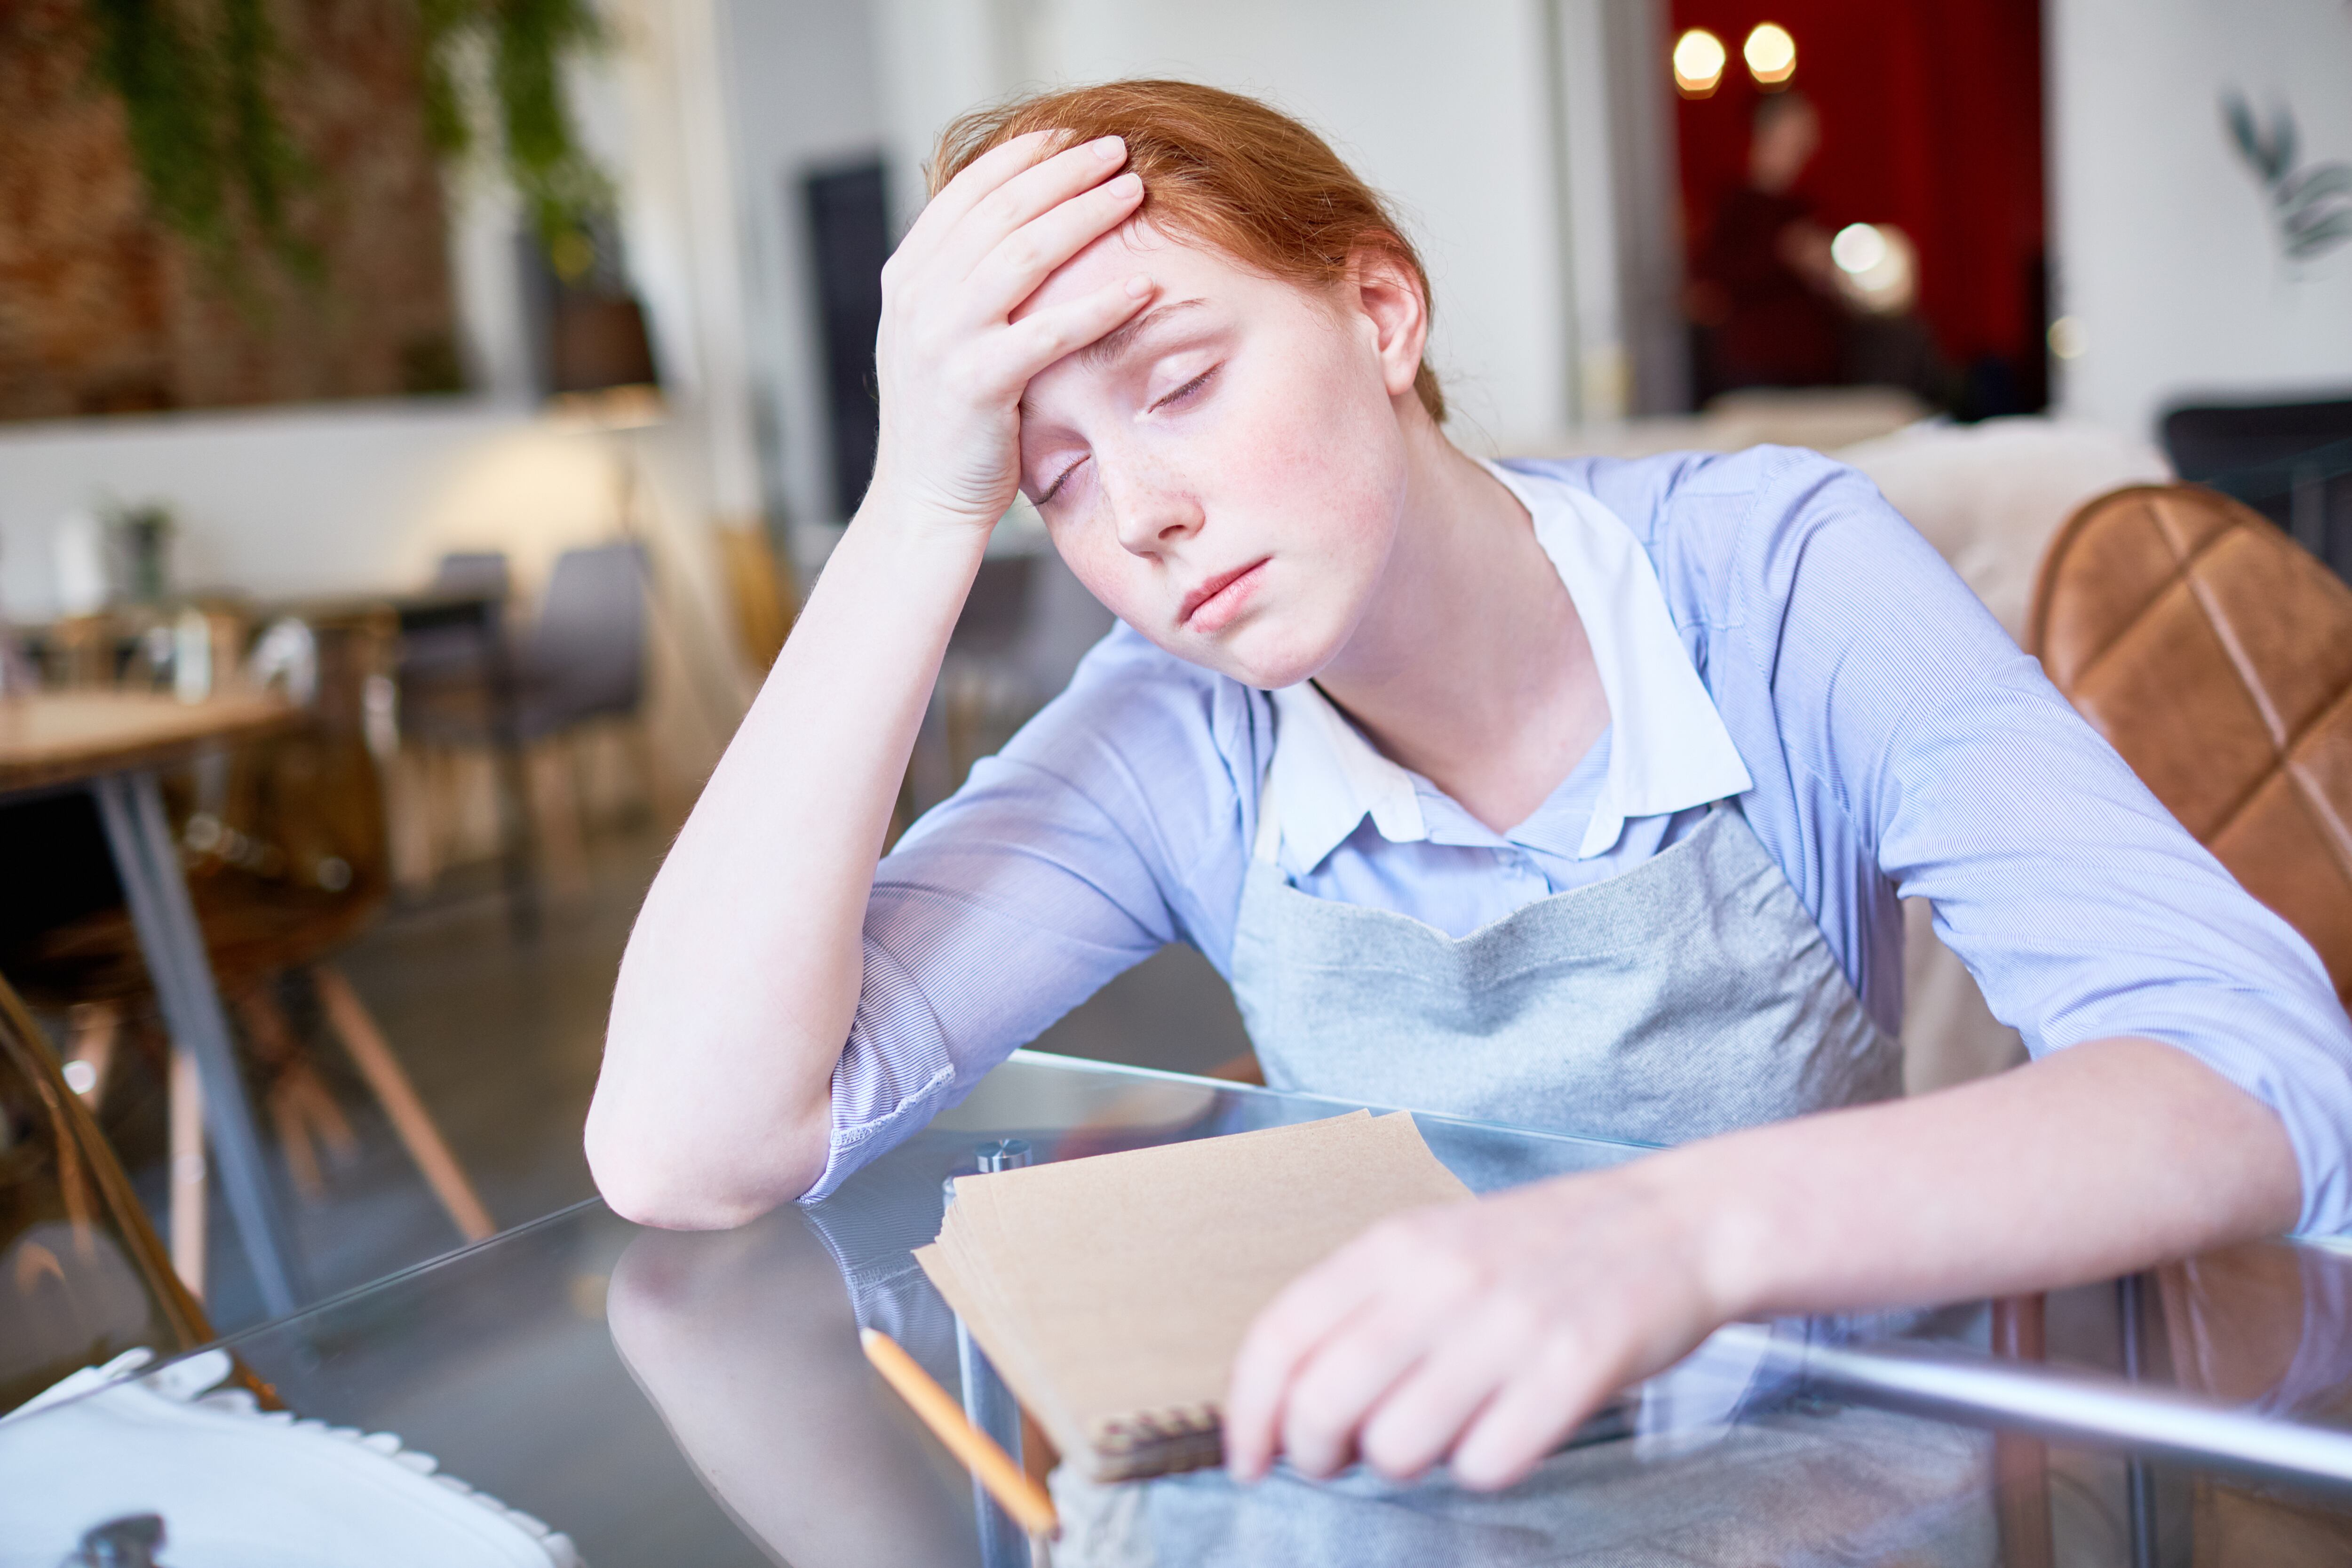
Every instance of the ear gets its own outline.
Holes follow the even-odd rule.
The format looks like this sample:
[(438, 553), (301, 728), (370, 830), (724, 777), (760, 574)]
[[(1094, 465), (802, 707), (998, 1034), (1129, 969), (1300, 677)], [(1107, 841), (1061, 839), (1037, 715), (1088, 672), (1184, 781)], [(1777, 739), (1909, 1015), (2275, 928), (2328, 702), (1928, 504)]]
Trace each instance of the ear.
[(1387, 391), (1391, 398), (1412, 395), (1421, 365), (1429, 329), (1429, 312), (1423, 287), (1411, 268), (1391, 252), (1366, 247), (1358, 251), (1350, 262), (1349, 284), (1357, 310), (1371, 327)]

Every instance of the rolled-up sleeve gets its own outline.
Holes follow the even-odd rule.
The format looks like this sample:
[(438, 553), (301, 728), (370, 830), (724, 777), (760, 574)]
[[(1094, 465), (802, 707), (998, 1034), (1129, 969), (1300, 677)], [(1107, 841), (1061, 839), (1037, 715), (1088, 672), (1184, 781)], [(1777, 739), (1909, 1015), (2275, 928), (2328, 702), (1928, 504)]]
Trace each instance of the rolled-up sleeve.
[(2278, 1113), (2295, 1149), (2305, 1185), (2300, 1229), (2332, 1233), (2352, 1228), (2352, 1027), (2315, 952), (2188, 834), (1923, 541), (1860, 476), (1815, 458), (1788, 479), (1806, 488), (1801, 505), (1783, 497), (1782, 523), (1757, 537), (1761, 577), (1782, 585), (1778, 613), (1757, 616), (1746, 628), (1772, 678), (1788, 755), (1850, 819), (1852, 830), (1902, 894), (1930, 899), (1938, 931), (1974, 973), (1994, 1014), (2019, 1030), (2035, 1056), (2090, 1039), (2130, 1035), (2184, 1049)]
[(834, 1071), (828, 1164), (802, 1201), (814, 1202), (960, 1100), (996, 1064), (1115, 977), (1171, 941), (1189, 941), (1223, 966), (1255, 797), (1234, 783), (1254, 773), (1263, 724), (1244, 688), (1178, 662), (1121, 628), (1088, 657), (1070, 686), (995, 756), (980, 761), (963, 788), (917, 823), (879, 867), (864, 923), (864, 978), (853, 1027)]

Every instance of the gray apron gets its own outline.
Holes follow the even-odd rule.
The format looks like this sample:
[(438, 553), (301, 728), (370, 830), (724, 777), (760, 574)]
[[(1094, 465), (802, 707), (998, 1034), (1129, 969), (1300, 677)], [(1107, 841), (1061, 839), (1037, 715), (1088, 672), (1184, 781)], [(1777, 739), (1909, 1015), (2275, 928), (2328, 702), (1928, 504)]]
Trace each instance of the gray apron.
[(1733, 804), (1721, 803), (1685, 837), (1615, 879), (1544, 898), (1459, 940), (1393, 911), (1318, 899), (1290, 887), (1274, 860), (1281, 829), (1267, 791), (1240, 906), (1231, 966), (1233, 990), (1269, 1086), (1621, 1141), (1672, 1144), (1827, 1108), (1893, 1098), (1901, 1092), (1900, 1049), (1869, 1016), (1810, 914)]
[[(1734, 805), (1720, 802), (1685, 838), (1615, 879), (1543, 899), (1459, 940), (1395, 912), (1318, 899), (1290, 888), (1275, 862), (1281, 831), (1267, 791), (1239, 912), (1231, 973), (1235, 996), (1270, 1086), (1617, 1140), (1668, 1143), (1901, 1092), (1899, 1048), (1867, 1015), (1812, 920)], [(1245, 1491), (1214, 1470), (1129, 1486), (1096, 1486), (1058, 1469), (1054, 1485), (1066, 1531), (1055, 1563), (1117, 1568), (1268, 1563), (1416, 1565), (1444, 1561), (1603, 1565), (1859, 1563), (1988, 1564), (1993, 1553), (1988, 1441), (1974, 1432), (1872, 1412), (1753, 1413), (1692, 1452), (1622, 1441), (1556, 1454), (1527, 1482), (1494, 1498), (1462, 1492), (1440, 1476), (1400, 1488), (1360, 1468), (1329, 1484), (1307, 1483), (1285, 1471)], [(1464, 1172), (1475, 1189), (1497, 1185), (1496, 1172)]]

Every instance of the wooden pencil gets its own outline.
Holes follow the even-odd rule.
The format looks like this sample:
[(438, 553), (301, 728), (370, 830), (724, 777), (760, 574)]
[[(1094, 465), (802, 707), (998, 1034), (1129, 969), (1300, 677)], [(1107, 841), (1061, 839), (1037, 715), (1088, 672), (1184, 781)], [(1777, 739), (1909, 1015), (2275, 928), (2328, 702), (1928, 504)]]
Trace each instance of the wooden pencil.
[(868, 1360), (945, 1447), (975, 1474), (988, 1491), (1030, 1534), (1052, 1537), (1058, 1531), (1058, 1518), (1051, 1500), (994, 1441), (971, 1424), (959, 1405), (889, 1336), (868, 1327), (860, 1331), (861, 1345)]

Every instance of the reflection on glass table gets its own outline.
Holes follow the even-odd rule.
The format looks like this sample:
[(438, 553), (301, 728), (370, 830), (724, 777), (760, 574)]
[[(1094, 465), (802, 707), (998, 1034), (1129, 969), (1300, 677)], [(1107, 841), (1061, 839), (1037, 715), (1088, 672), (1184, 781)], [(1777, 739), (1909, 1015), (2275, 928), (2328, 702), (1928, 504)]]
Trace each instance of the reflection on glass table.
[[(1555, 1562), (2103, 1563), (2352, 1561), (2352, 1260), (2315, 1247), (2272, 1242), (2047, 1298), (2047, 1352), (2030, 1363), (1996, 1357), (1983, 1303), (1861, 1319), (1735, 1326), (1678, 1371), (1643, 1388), (1517, 1489), (1482, 1497), (1435, 1478), (1398, 1486), (1360, 1468), (1328, 1485), (1282, 1473), (1245, 1491), (1213, 1471), (1108, 1486), (1052, 1477), (1064, 1533), (1045, 1550), (1054, 1563)], [(955, 1320), (908, 1256), (940, 1227), (942, 1178), (972, 1170), (979, 1144), (1021, 1138), (1040, 1162), (1318, 1119), (1348, 1108), (1328, 1100), (1021, 1052), (961, 1105), (812, 1209), (786, 1209), (731, 1233), (640, 1231), (591, 1202), (226, 1342), (298, 1415), (397, 1437), (467, 1482), (566, 1534), (587, 1563), (1029, 1563), (1031, 1552), (860, 1355), (857, 1328), (887, 1331), (1013, 1448), (1022, 1423), (978, 1357), (960, 1357)], [(1640, 1157), (1640, 1148), (1420, 1116), (1431, 1150), (1479, 1191)], [(53, 1411), (0, 1425), (0, 1461), (37, 1436)], [(27, 1505), (7, 1468), (0, 1462), (0, 1522)], [(2040, 1543), (2015, 1532), (2046, 1517)]]

